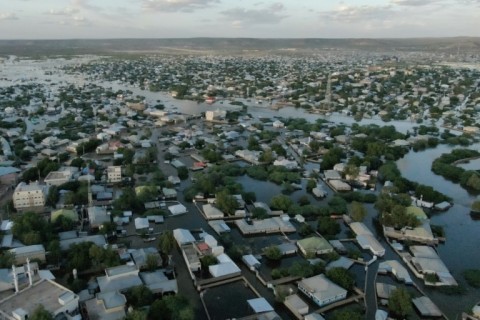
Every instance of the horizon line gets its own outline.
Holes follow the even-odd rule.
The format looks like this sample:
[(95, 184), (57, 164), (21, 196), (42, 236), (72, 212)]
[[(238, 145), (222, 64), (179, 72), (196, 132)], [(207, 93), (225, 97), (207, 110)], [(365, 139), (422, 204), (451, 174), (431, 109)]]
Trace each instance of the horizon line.
[(257, 40), (411, 40), (434, 39), (455, 39), (459, 38), (472, 39), (480, 38), (480, 36), (469, 36), (459, 35), (457, 36), (429, 36), (407, 37), (333, 37), (287, 37), (283, 38), (277, 37), (211, 37), (207, 36), (187, 37), (116, 37), (94, 38), (81, 37), (63, 38), (40, 38), (36, 39), (32, 38), (14, 38), (16, 39), (1, 38), (0, 41), (62, 41), (85, 40), (93, 41), (106, 40), (180, 40), (203, 39), (225, 39), (238, 40), (242, 39)]

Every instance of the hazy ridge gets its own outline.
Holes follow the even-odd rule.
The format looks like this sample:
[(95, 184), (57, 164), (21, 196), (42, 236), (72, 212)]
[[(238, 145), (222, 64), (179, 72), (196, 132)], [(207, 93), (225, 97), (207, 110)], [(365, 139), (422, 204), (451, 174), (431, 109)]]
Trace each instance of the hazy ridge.
[(388, 39), (322, 39), (318, 38), (292, 39), (227, 38), (182, 38), (160, 39), (82, 39), (60, 40), (0, 40), (0, 55), (12, 54), (16, 55), (77, 54), (106, 54), (116, 52), (165, 52), (192, 53), (213, 52), (239, 52), (247, 50), (274, 51), (288, 49), (302, 51), (324, 49), (355, 50), (379, 52), (393, 51), (408, 52), (413, 51), (455, 53), (461, 50), (462, 53), (478, 53), (480, 49), (480, 37), (454, 37), (452, 38), (422, 38)]

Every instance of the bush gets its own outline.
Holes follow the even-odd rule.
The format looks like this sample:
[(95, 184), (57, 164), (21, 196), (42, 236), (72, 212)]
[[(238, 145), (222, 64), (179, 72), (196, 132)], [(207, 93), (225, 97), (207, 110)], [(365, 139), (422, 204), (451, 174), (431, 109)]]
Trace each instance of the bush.
[(463, 272), (463, 275), (467, 283), (471, 286), (476, 288), (480, 288), (480, 269), (468, 269)]

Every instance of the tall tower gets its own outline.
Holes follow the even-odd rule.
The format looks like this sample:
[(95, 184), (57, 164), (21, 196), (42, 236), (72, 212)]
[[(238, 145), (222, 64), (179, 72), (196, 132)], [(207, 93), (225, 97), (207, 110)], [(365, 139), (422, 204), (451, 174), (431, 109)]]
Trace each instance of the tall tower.
[(325, 98), (325, 109), (328, 111), (332, 110), (331, 109), (331, 74), (328, 75), (327, 84)]
[(90, 184), (90, 179), (86, 180), (88, 181), (88, 206), (91, 207), (93, 206), (93, 200)]

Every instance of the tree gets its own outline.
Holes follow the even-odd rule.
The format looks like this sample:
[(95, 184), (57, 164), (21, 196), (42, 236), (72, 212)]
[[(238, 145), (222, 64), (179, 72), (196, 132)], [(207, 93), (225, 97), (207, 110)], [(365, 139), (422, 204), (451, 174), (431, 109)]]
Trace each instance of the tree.
[(12, 264), (16, 263), (15, 262), (15, 254), (9, 251), (6, 251), (0, 254), (0, 268), (11, 268)]
[(222, 190), (216, 194), (216, 204), (220, 210), (221, 210), (229, 215), (233, 215), (235, 212), (238, 206), (237, 200), (231, 195), (229, 193), (227, 189)]
[(149, 305), (153, 302), (154, 298), (152, 291), (147, 287), (143, 285), (139, 285), (131, 288), (126, 292), (127, 298), (127, 299), (132, 306), (137, 307), (141, 307)]
[(282, 256), (282, 254), (280, 250), (277, 246), (270, 246), (266, 248), (264, 252), (266, 257), (270, 260), (280, 260)]
[(147, 315), (146, 311), (140, 310), (134, 310), (130, 312), (129, 312), (125, 318), (125, 320), (147, 320)]
[(280, 194), (273, 197), (272, 198), (270, 204), (271, 207), (278, 210), (282, 210), (286, 212), (288, 212), (289, 208), (294, 204), (292, 200), (287, 196), (283, 195)]
[(349, 177), (347, 178), (350, 180), (355, 180), (358, 176), (360, 172), (359, 168), (355, 165), (353, 164), (349, 164), (345, 167), (344, 174)]
[(334, 220), (327, 216), (323, 216), (318, 218), (317, 229), (319, 233), (326, 237), (330, 237), (334, 236), (340, 232), (340, 225)]
[(260, 155), (258, 160), (262, 163), (271, 164), (274, 160), (273, 154), (271, 150), (266, 150)]
[(34, 310), (32, 314), (30, 315), (29, 319), (32, 320), (53, 320), (54, 318), (52, 314), (48, 311), (45, 308), (42, 304), (39, 304)]
[(153, 254), (148, 254), (146, 260), (146, 266), (147, 270), (152, 271), (154, 271), (158, 266), (158, 256)]
[(181, 180), (185, 180), (188, 179), (189, 173), (187, 168), (183, 166), (179, 167), (178, 166), (177, 171), (178, 176)]
[(360, 313), (361, 312), (349, 310), (345, 310), (343, 311), (335, 311), (333, 315), (333, 320), (361, 320), (365, 318), (365, 316)]
[(473, 202), (471, 206), (471, 210), (474, 212), (480, 212), (480, 200), (477, 200)]
[(312, 192), (312, 191), (316, 186), (317, 184), (315, 180), (311, 179), (309, 180), (308, 180), (306, 188), (308, 192)]
[(208, 268), (210, 265), (214, 265), (218, 263), (217, 259), (214, 256), (209, 254), (204, 256), (200, 259), (201, 265), (203, 269), (208, 270)]
[(352, 290), (355, 282), (354, 276), (350, 273), (347, 269), (339, 267), (336, 267), (329, 270), (328, 270), (326, 274), (328, 278), (338, 285), (342, 287), (347, 290)]
[(262, 220), (260, 219), (265, 219), (269, 217), (269, 216), (266, 210), (263, 208), (257, 207), (259, 208), (254, 208), (252, 214), (252, 218)]
[(332, 199), (328, 202), (329, 208), (331, 213), (338, 214), (346, 214), (347, 212), (347, 202), (342, 197), (338, 196), (335, 196), (331, 198)]
[(152, 304), (149, 310), (149, 319), (158, 319), (160, 315), (162, 317), (160, 319), (171, 320), (175, 319), (178, 320), (193, 320), (195, 315), (193, 308), (188, 299), (181, 295), (168, 295), (159, 300), (155, 300)]
[(13, 221), (14, 223), (12, 228), (12, 232), (15, 238), (20, 239), (23, 243), (27, 245), (38, 244), (47, 240), (52, 237), (52, 232), (51, 227), (44, 218), (40, 215), (36, 213), (30, 212), (25, 212), (24, 214), (16, 216)]
[(321, 165), (322, 170), (325, 170), (332, 169), (335, 164), (339, 163), (343, 155), (343, 150), (337, 147), (335, 147), (331, 149), (323, 156), (322, 160)]
[(159, 248), (162, 253), (166, 255), (170, 254), (175, 244), (175, 240), (173, 235), (173, 231), (169, 230), (167, 230), (161, 234), (159, 238)]
[(351, 204), (351, 209), (350, 214), (353, 220), (357, 222), (359, 222), (363, 221), (363, 220), (367, 214), (367, 211), (363, 204), (359, 202), (353, 201)]
[(413, 311), (411, 303), (411, 297), (407, 290), (403, 287), (399, 287), (391, 292), (390, 298), (388, 303), (388, 307), (391, 312), (399, 316), (404, 317)]

